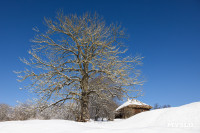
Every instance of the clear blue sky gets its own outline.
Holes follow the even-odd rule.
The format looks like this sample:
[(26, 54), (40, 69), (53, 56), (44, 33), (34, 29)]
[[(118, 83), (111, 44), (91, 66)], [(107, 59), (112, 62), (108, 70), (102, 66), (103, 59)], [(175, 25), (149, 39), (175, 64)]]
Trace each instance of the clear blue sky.
[(27, 99), (31, 99), (31, 95), (22, 90), (18, 89), (25, 84), (16, 82), (16, 76), (13, 72), (13, 70), (22, 70), (26, 66), (19, 61), (19, 57), (28, 57), (27, 51), (29, 50), (31, 45), (30, 40), (34, 35), (34, 31), (32, 31), (32, 27), (36, 26), (39, 28), (44, 28), (43, 21), (44, 16), (54, 18), (58, 9), (63, 9), (65, 14), (74, 13), (81, 14), (87, 11), (92, 12), (96, 12), (105, 17), (106, 23), (119, 22), (127, 29), (127, 32), (130, 36), (128, 44), (129, 48), (128, 54), (134, 55), (138, 53), (145, 57), (143, 61), (144, 64), (141, 68), (147, 81), (143, 87), (145, 95), (139, 99), (149, 104), (153, 105), (154, 103), (165, 104), (169, 104), (173, 106), (178, 106), (192, 102), (200, 101), (200, 0), (112, 0), (108, 1), (100, 0), (84, 0), (80, 1), (74, 0), (20, 0), (13, 1), (9, 0), (1, 0), (0, 3), (0, 103), (6, 103), (10, 105), (15, 105), (17, 100), (23, 102)]

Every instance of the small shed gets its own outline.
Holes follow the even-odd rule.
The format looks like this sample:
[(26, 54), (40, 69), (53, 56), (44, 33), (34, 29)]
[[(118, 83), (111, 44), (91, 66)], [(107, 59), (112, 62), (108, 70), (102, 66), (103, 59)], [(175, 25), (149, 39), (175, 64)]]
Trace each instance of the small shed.
[(125, 119), (130, 117), (141, 112), (148, 111), (152, 108), (151, 106), (141, 102), (135, 99), (129, 100), (128, 98), (128, 101), (123, 104), (116, 109), (115, 114), (115, 118)]

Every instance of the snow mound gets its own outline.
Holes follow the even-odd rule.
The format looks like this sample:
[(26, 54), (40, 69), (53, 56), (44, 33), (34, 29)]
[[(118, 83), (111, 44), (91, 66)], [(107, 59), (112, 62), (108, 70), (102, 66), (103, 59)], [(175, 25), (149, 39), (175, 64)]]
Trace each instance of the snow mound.
[(16, 121), (0, 122), (0, 133), (134, 133), (132, 132), (139, 133), (200, 133), (200, 102), (195, 102), (197, 103), (193, 103), (178, 107), (174, 107), (143, 112), (133, 116), (128, 119), (121, 120), (117, 119), (112, 122), (96, 122), (92, 121), (85, 123), (76, 122), (72, 121), (64, 120), (38, 120), (20, 121)]
[[(200, 102), (195, 102), (197, 103), (193, 103), (185, 105), (179, 107), (175, 107), (160, 109), (158, 109), (150, 111), (143, 112), (131, 117), (128, 119), (124, 120), (121, 124), (125, 126), (126, 128), (130, 128), (137, 127), (135, 128), (142, 127), (156, 127), (175, 128), (188, 128), (192, 129), (196, 128), (200, 129)], [(132, 123), (133, 124), (128, 124), (128, 123)]]
[(148, 104), (142, 103), (142, 102), (135, 99), (130, 100), (129, 98), (128, 101), (123, 104), (116, 109), (116, 111), (127, 106), (132, 105), (146, 105)]

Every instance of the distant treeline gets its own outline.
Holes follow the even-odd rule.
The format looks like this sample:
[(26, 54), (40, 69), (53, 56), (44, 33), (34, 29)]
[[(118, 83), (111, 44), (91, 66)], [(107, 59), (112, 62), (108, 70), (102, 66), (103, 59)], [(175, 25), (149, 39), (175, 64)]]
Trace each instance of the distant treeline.
[[(43, 120), (54, 119), (75, 120), (79, 117), (80, 113), (80, 106), (75, 103), (68, 103), (64, 104), (61, 106), (57, 106), (47, 107), (48, 104), (44, 104), (42, 105), (38, 103), (34, 103), (28, 102), (26, 103), (20, 103), (14, 107), (10, 106), (6, 104), (0, 104), (0, 121), (5, 121), (22, 120), (39, 119)], [(113, 120), (114, 118), (114, 111), (117, 107), (117, 104), (113, 102), (112, 103), (108, 102), (104, 103), (98, 103), (92, 102), (89, 107), (91, 119), (98, 120), (102, 118), (106, 118), (108, 120)]]
[(172, 106), (168, 104), (163, 105), (159, 105), (157, 102), (156, 105), (155, 103), (152, 109), (155, 109), (168, 108)]

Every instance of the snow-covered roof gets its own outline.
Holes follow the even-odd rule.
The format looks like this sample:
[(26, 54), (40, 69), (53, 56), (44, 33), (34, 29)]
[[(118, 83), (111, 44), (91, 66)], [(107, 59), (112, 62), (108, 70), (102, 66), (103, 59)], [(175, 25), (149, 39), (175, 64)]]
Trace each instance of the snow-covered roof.
[(117, 111), (122, 108), (132, 105), (140, 105), (138, 106), (142, 105), (141, 106), (145, 105), (146, 106), (150, 106), (142, 102), (135, 99), (130, 100), (129, 98), (128, 101), (123, 104), (116, 109), (116, 111)]

